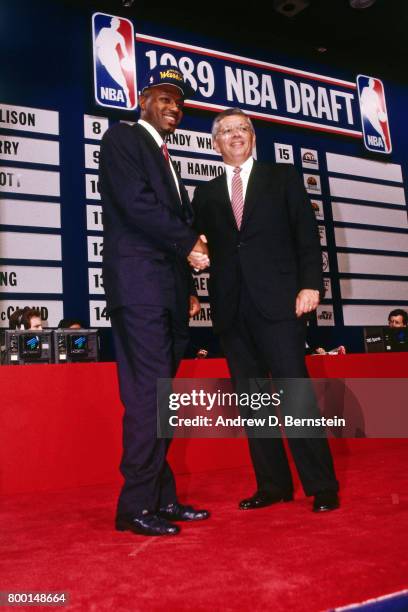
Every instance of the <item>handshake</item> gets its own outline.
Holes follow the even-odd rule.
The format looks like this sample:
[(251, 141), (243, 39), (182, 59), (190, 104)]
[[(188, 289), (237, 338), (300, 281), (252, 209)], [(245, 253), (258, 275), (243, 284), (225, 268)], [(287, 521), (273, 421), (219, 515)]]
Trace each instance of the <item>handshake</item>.
[(195, 272), (201, 271), (209, 267), (210, 263), (207, 241), (205, 235), (200, 235), (200, 236), (187, 258), (188, 262)]

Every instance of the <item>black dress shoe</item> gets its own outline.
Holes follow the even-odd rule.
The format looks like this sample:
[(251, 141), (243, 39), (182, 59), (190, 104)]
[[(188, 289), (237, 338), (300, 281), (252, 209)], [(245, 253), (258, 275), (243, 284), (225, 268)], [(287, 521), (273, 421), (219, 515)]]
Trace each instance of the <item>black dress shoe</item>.
[(282, 493), (273, 493), (269, 492), (257, 491), (252, 497), (242, 500), (239, 504), (239, 508), (243, 510), (252, 509), (256, 509), (271, 505), (283, 501), (288, 502), (293, 500), (293, 493), (284, 494)]
[(128, 530), (138, 534), (150, 536), (175, 535), (180, 532), (180, 528), (155, 514), (149, 513), (141, 514), (132, 517), (125, 517), (117, 516), (115, 525), (117, 531), (124, 531)]
[(179, 503), (174, 503), (162, 508), (158, 512), (158, 516), (170, 521), (195, 521), (208, 519), (210, 515), (210, 512), (206, 510), (196, 510), (191, 506), (183, 505)]
[(313, 509), (314, 512), (322, 512), (329, 511), (337, 509), (340, 505), (339, 498), (337, 492), (333, 491), (323, 491), (316, 494), (314, 498)]

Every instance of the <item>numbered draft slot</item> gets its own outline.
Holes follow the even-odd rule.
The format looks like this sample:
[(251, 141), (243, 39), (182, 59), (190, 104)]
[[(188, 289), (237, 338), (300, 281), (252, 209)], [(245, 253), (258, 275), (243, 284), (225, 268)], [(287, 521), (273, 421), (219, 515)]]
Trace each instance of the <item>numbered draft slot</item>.
[(107, 312), (106, 301), (102, 300), (90, 300), (89, 304), (90, 322), (91, 327), (110, 327), (111, 325), (109, 316)]

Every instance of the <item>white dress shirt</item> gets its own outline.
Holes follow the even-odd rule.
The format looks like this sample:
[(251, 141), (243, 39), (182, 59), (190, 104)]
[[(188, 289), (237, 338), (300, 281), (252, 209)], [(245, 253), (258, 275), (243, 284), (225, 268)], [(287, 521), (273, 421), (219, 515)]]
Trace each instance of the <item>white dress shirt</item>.
[[(252, 156), (251, 156), (240, 166), (241, 170), (240, 176), (241, 176), (243, 188), (243, 197), (245, 202), (246, 192), (250, 174), (253, 166), (254, 160)], [(232, 179), (234, 175), (234, 168), (239, 166), (230, 165), (225, 163), (225, 169), (226, 173), (227, 183), (230, 200), (231, 200), (232, 186)]]
[[(164, 143), (163, 139), (157, 130), (149, 123), (139, 118), (138, 122), (141, 126), (149, 132), (154, 139), (160, 149)], [(170, 162), (169, 164), (180, 199), (181, 203), (181, 197), (179, 184), (177, 178), (177, 176), (170, 158)]]

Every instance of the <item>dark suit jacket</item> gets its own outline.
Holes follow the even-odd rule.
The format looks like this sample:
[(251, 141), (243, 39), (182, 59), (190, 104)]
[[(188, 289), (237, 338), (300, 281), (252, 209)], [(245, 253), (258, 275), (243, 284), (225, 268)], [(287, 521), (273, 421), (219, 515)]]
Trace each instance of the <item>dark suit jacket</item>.
[(295, 304), (297, 292), (303, 288), (320, 290), (323, 294), (321, 250), (317, 226), (310, 202), (300, 178), (293, 166), (281, 164), (265, 164), (254, 161), (247, 189), (241, 231), (237, 228), (230, 201), (225, 174), (197, 187), (192, 204), (195, 215), (195, 227), (199, 233), (204, 233), (208, 239), (211, 263), (209, 289), (212, 317), (215, 331), (222, 332), (232, 324), (238, 306), (241, 282), (245, 283), (253, 300), (263, 315), (272, 320), (281, 320), (295, 318)]
[[(138, 124), (133, 126), (118, 123), (111, 127), (105, 134), (102, 140), (100, 158), (100, 188), (102, 199), (104, 232), (103, 269), (104, 285), (109, 312), (122, 305), (137, 304), (176, 307), (182, 304), (183, 316), (188, 305), (188, 294), (194, 293), (191, 273), (186, 258), (198, 238), (192, 227), (192, 211), (187, 192), (180, 182), (182, 206), (171, 171), (159, 147), (147, 130)], [(175, 295), (179, 301), (175, 305)]]

